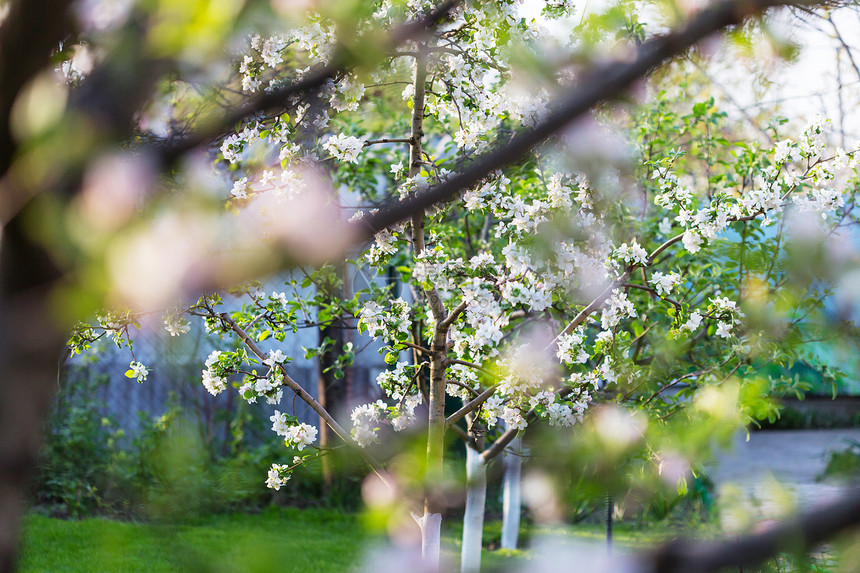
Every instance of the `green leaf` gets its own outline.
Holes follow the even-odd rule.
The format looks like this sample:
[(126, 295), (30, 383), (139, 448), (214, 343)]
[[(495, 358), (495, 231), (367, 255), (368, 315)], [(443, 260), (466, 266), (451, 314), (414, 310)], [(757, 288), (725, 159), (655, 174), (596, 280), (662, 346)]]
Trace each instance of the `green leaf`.
[(676, 485), (677, 493), (681, 496), (687, 495), (688, 490), (688, 486), (687, 482), (686, 477), (682, 476), (678, 481)]

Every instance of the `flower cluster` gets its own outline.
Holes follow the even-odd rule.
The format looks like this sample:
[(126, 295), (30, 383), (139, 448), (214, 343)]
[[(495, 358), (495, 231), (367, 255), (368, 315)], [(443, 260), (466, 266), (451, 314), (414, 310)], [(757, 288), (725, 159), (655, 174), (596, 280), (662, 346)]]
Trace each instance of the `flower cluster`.
[(377, 376), (376, 381), (385, 394), (391, 397), (397, 395), (397, 399), (406, 392), (410, 385), (414, 368), (406, 363), (402, 362), (398, 362), (395, 366), (395, 370), (386, 370), (382, 372)]
[(256, 403), (258, 397), (264, 397), (268, 404), (279, 404), (283, 396), (283, 390), (282, 385), (284, 373), (279, 369), (271, 369), (266, 376), (258, 376), (250, 377), (239, 389), (239, 394), (249, 403)]
[(339, 112), (346, 111), (353, 111), (357, 110), (366, 90), (365, 85), (353, 74), (348, 74), (332, 87), (333, 88), (330, 100), (333, 109)]
[(398, 233), (390, 229), (384, 229), (374, 236), (375, 242), (371, 249), (366, 253), (365, 257), (370, 264), (374, 266), (380, 266), (384, 264), (389, 260), (390, 256), (397, 252), (398, 248)]
[(639, 245), (638, 241), (634, 239), (629, 246), (624, 242), (615, 252), (616, 257), (628, 264), (636, 264), (644, 266), (648, 264), (648, 254), (646, 250)]
[(277, 464), (272, 464), (267, 476), (266, 485), (269, 488), (277, 491), (290, 480), (291, 474), (288, 466)]
[(623, 318), (636, 316), (634, 305), (628, 298), (625, 292), (616, 289), (612, 292), (610, 297), (602, 311), (601, 318), (601, 325), (604, 330), (610, 329), (618, 325)]
[(448, 395), (468, 401), (473, 397), (466, 387), (477, 387), (479, 382), (476, 372), (470, 367), (458, 364), (449, 365), (448, 374), (451, 380), (458, 382), (463, 385), (453, 384), (446, 384), (446, 391)]
[(176, 336), (190, 332), (190, 324), (188, 320), (181, 316), (175, 314), (164, 317), (163, 322), (165, 326), (165, 330), (169, 333), (171, 337)]
[(324, 149), (330, 153), (334, 158), (351, 163), (357, 163), (360, 154), (364, 146), (364, 139), (340, 134), (338, 134), (329, 138), (327, 142), (323, 145)]
[(353, 440), (361, 447), (365, 447), (378, 441), (379, 422), (387, 408), (385, 403), (380, 400), (374, 403), (361, 405), (355, 408), (350, 416), (354, 426), (351, 432)]
[(689, 314), (687, 321), (681, 325), (680, 329), (692, 333), (698, 329), (702, 322), (703, 318), (700, 312), (697, 310)]
[(284, 437), (286, 443), (300, 451), (315, 441), (318, 433), (317, 428), (305, 423), (298, 423), (297, 418), (275, 410), (274, 415), (269, 418), (273, 422), (272, 429), (277, 435)]
[(584, 327), (580, 327), (568, 334), (561, 334), (556, 341), (557, 347), (557, 355), (559, 360), (567, 364), (583, 364), (588, 360), (589, 355), (582, 346), (585, 339), (584, 331)]
[(360, 328), (366, 328), (370, 336), (375, 339), (382, 337), (388, 340), (404, 340), (408, 337), (409, 329), (411, 324), (409, 304), (401, 298), (392, 301), (387, 309), (373, 301), (368, 301), (360, 313)]
[(465, 281), (461, 286), (463, 301), (466, 305), (465, 321), (468, 328), (453, 328), (450, 334), (455, 350), (460, 356), (474, 358), (481, 355), (492, 356), (498, 354), (497, 346), (503, 335), (503, 328), (508, 325), (509, 318), (492, 292), (481, 279), (475, 278)]
[(406, 396), (398, 406), (393, 408), (389, 417), (393, 430), (399, 432), (415, 423), (416, 419), (415, 408), (423, 402), (422, 395), (418, 393), (412, 395)]
[(227, 381), (225, 376), (223, 376), (223, 371), (219, 366), (219, 360), (222, 352), (215, 350), (210, 353), (205, 362), (206, 369), (202, 370), (202, 383), (209, 393), (216, 396), (225, 390), (227, 385)]
[(463, 271), (465, 265), (461, 258), (452, 259), (447, 256), (441, 247), (438, 246), (426, 249), (416, 257), (412, 272), (413, 280), (419, 283), (428, 283), (436, 288), (444, 298), (451, 298), (455, 285), (454, 276)]
[(740, 322), (740, 318), (744, 316), (737, 306), (737, 303), (725, 297), (710, 298), (710, 304), (708, 308), (708, 315), (718, 320), (715, 334), (720, 337), (725, 338), (731, 337), (734, 325)]
[(658, 271), (653, 273), (650, 280), (659, 296), (664, 296), (670, 294), (672, 289), (680, 282), (680, 277), (677, 273), (671, 272), (667, 274)]

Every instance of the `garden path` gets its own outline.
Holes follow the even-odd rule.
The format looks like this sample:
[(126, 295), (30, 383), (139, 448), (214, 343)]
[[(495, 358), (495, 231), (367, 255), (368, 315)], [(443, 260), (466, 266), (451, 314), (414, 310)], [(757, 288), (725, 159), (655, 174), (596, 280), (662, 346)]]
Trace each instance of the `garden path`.
[(838, 429), (834, 430), (793, 430), (752, 432), (747, 441), (745, 433), (739, 434), (731, 451), (723, 452), (709, 469), (709, 475), (716, 485), (723, 523), (726, 527), (742, 526), (745, 520), (763, 521), (776, 518), (795, 508), (801, 511), (835, 500), (849, 486), (829, 481), (821, 482), (816, 479), (824, 472), (831, 451), (843, 450), (850, 446), (850, 440), (860, 442), (860, 429)]

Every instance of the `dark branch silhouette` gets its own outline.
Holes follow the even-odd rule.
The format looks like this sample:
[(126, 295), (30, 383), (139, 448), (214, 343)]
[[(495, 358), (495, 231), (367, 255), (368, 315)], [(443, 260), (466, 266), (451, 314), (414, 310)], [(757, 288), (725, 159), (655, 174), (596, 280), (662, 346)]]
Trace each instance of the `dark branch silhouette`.
[(860, 524), (860, 492), (853, 491), (837, 501), (805, 514), (782, 522), (761, 533), (745, 536), (738, 539), (719, 542), (701, 542), (675, 541), (660, 548), (651, 556), (649, 570), (655, 573), (673, 573), (692, 572), (705, 573), (731, 567), (755, 565), (782, 552), (795, 553), (804, 553), (840, 532)]
[[(157, 148), (157, 156), (165, 167), (173, 166), (177, 160), (196, 148), (213, 142), (231, 130), (241, 122), (261, 113), (282, 109), (296, 96), (314, 92), (354, 64), (355, 57), (347, 51), (339, 49), (328, 65), (318, 67), (299, 80), (273, 90), (261, 93), (235, 109), (228, 112), (210, 125), (204, 127), (185, 138)], [(459, 0), (446, 0), (421, 18), (405, 23), (392, 32), (385, 43), (387, 49), (392, 49), (405, 41), (419, 37), (441, 20), (455, 7), (459, 4)]]

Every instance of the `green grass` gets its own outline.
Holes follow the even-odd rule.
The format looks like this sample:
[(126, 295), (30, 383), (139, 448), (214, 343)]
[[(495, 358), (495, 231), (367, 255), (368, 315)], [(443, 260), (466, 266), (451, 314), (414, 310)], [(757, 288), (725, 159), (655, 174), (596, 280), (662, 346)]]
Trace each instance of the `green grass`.
[[(364, 551), (382, 539), (366, 533), (360, 516), (321, 509), (273, 509), (259, 514), (218, 515), (178, 525), (121, 522), (98, 518), (68, 521), (32, 514), (25, 519), (22, 552), (19, 569), (22, 573), (39, 572), (185, 572), (230, 573), (286, 571), (300, 573), (342, 573), (351, 571), (361, 564)], [(621, 524), (613, 533), (618, 550), (653, 545), (679, 533), (678, 528), (652, 527), (643, 529)], [(526, 546), (531, 538), (546, 535), (602, 544), (606, 532), (598, 524), (558, 527), (523, 528), (522, 539)], [(486, 570), (496, 570), (517, 560), (531, 558), (529, 551), (486, 550), (491, 546), (497, 547), (501, 531), (500, 522), (490, 522), (485, 525), (483, 564)], [(443, 557), (450, 563), (459, 563), (461, 525), (455, 518), (446, 522), (443, 534)]]
[(348, 571), (360, 556), (364, 544), (371, 541), (360, 526), (357, 516), (340, 514), (334, 511), (285, 509), (256, 515), (221, 515), (181, 525), (145, 524), (120, 522), (97, 518), (74, 521), (67, 521), (35, 515), (26, 517), (19, 572), (172, 572), (176, 571), (224, 573), (287, 571), (317, 573)]

